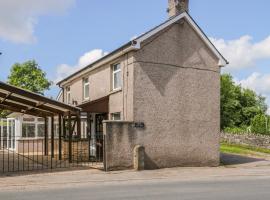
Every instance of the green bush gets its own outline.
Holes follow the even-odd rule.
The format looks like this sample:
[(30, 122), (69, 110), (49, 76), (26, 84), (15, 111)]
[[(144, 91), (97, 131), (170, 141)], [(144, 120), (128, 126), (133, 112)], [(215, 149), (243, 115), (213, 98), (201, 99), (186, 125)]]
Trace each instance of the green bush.
[(224, 129), (225, 134), (226, 133), (237, 134), (242, 134), (249, 133), (250, 132), (248, 128), (246, 127), (240, 127), (242, 128), (238, 127), (228, 127)]
[(270, 135), (269, 129), (269, 125), (270, 119), (269, 121), (269, 116), (267, 116), (263, 114), (259, 114), (257, 115), (252, 119), (251, 124), (251, 132), (254, 133), (268, 135)]

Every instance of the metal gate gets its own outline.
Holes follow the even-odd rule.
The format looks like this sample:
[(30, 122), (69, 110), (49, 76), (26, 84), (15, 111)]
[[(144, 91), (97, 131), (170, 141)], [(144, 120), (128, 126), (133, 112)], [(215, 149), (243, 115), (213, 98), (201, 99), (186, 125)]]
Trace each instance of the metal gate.
[(71, 135), (64, 134), (59, 136), (57, 135), (51, 135), (31, 138), (31, 126), (27, 127), (30, 130), (28, 135), (21, 137), (16, 136), (15, 124), (15, 120), (11, 119), (7, 119), (1, 120), (0, 133), (0, 174), (4, 174), (12, 172), (35, 171), (41, 170), (77, 169), (81, 169), (94, 168), (103, 169), (103, 154), (102, 152), (103, 144), (102, 117), (97, 115), (97, 122), (96, 126), (97, 130), (96, 134), (91, 134), (91, 131), (88, 131), (88, 134), (79, 136), (74, 133)]

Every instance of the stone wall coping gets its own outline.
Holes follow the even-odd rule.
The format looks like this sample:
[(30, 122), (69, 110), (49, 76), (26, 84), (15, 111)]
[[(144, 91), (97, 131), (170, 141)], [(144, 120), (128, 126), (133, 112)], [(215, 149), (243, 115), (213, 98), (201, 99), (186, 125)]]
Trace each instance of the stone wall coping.
[(131, 124), (136, 122), (133, 121), (130, 121), (120, 120), (104, 120), (103, 123), (127, 123), (125, 124), (129, 123)]
[(231, 133), (221, 132), (221, 134), (225, 135), (229, 135), (244, 136), (258, 137), (263, 138), (270, 138), (270, 135), (257, 134), (253, 133)]

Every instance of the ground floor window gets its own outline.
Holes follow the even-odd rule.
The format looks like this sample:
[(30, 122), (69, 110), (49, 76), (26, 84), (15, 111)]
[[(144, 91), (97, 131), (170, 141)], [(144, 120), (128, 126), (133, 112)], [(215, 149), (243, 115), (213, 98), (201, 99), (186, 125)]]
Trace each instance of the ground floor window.
[(111, 116), (111, 120), (121, 120), (121, 113), (119, 112), (115, 113), (112, 113)]
[(23, 123), (22, 126), (22, 137), (25, 138), (31, 138), (35, 137), (35, 124), (33, 124)]

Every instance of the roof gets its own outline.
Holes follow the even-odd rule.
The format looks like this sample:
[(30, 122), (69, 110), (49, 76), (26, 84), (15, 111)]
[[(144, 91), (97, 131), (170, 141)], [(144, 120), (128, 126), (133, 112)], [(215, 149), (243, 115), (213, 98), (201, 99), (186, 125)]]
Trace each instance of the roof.
[(166, 21), (143, 34), (131, 41), (123, 45), (105, 56), (98, 60), (83, 68), (67, 77), (61, 81), (56, 84), (59, 85), (59, 86), (66, 81), (74, 77), (74, 78), (78, 75), (98, 65), (102, 62), (108, 60), (108, 62), (113, 59), (108, 59), (110, 58), (114, 58), (113, 56), (117, 54), (120, 56), (120, 55), (128, 52), (128, 51), (137, 50), (141, 48), (141, 43), (152, 36), (163, 30), (169, 26), (173, 24), (182, 19), (186, 19), (187, 21), (193, 28), (198, 34), (205, 43), (219, 60), (219, 66), (222, 67), (228, 64), (230, 64), (217, 49), (206, 35), (191, 16), (186, 12), (184, 12), (171, 18)]
[(59, 114), (64, 115), (69, 113), (73, 114), (77, 114), (81, 110), (80, 108), (65, 104), (32, 92), (10, 85), (0, 81), (0, 109), (8, 110), (12, 111), (31, 115), (36, 116), (44, 117), (48, 116), (57, 115)]

